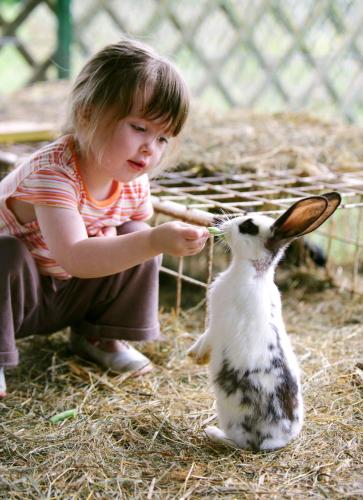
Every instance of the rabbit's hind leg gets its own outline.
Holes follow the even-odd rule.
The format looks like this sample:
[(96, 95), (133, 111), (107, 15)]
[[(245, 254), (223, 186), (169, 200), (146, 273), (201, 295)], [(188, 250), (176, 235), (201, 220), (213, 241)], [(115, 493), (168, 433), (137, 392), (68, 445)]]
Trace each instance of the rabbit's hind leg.
[(282, 424), (277, 423), (275, 426), (268, 425), (260, 429), (259, 438), (258, 448), (262, 451), (271, 451), (279, 449), (284, 447), (291, 441), (298, 436), (302, 425), (301, 421), (294, 420), (290, 423), (283, 419)]
[(237, 448), (237, 446), (232, 440), (228, 438), (224, 432), (222, 430), (215, 426), (208, 426), (205, 428), (205, 432), (210, 440), (220, 444), (223, 444), (230, 447)]
[(291, 439), (292, 438), (283, 438), (279, 437), (281, 438), (268, 438), (263, 440), (258, 448), (262, 451), (272, 451), (285, 447)]

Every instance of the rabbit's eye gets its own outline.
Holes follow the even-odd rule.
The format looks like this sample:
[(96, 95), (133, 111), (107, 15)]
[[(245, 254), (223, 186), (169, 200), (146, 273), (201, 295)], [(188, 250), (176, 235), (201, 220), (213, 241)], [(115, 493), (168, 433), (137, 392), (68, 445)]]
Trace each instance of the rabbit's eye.
[(241, 234), (245, 234), (256, 235), (259, 233), (259, 227), (251, 220), (253, 219), (247, 219), (239, 225), (239, 231)]

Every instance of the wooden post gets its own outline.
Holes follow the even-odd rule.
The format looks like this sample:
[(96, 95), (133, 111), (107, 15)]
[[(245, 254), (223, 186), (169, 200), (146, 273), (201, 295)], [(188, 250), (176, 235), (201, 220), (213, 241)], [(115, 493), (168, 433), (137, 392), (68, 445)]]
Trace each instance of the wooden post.
[(58, 42), (55, 60), (55, 62), (58, 68), (58, 75), (60, 79), (68, 79), (70, 75), (70, 48), (72, 37), (72, 29), (71, 0), (57, 0), (56, 9), (56, 13), (58, 21)]

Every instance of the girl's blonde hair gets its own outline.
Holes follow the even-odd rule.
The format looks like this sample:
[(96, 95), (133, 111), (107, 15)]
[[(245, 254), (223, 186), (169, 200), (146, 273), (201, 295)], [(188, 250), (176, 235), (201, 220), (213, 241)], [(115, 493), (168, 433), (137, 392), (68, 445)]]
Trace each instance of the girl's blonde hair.
[(68, 115), (65, 127), (65, 132), (74, 134), (80, 147), (84, 152), (89, 152), (95, 135), (102, 144), (117, 122), (127, 116), (137, 101), (142, 117), (152, 120), (159, 120), (171, 136), (177, 136), (183, 127), (189, 111), (189, 92), (183, 79), (175, 67), (167, 60), (156, 54), (150, 47), (130, 39), (124, 39), (117, 43), (106, 46), (87, 62), (76, 79), (70, 97)]

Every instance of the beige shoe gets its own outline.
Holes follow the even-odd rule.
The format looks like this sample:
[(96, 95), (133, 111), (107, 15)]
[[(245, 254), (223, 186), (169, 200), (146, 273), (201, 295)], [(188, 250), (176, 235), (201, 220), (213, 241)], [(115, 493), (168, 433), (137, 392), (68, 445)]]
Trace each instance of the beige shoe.
[(110, 352), (103, 349), (99, 346), (99, 342), (94, 342), (84, 336), (71, 332), (70, 341), (73, 352), (79, 356), (95, 362), (107, 369), (117, 372), (124, 372), (133, 371), (142, 374), (149, 372), (152, 368), (151, 361), (144, 355), (124, 341), (117, 341), (122, 343), (122, 348), (118, 351)]
[(0, 367), (0, 398), (2, 398), (6, 397), (7, 393), (6, 392), (6, 383), (5, 379), (4, 368), (2, 367)]

